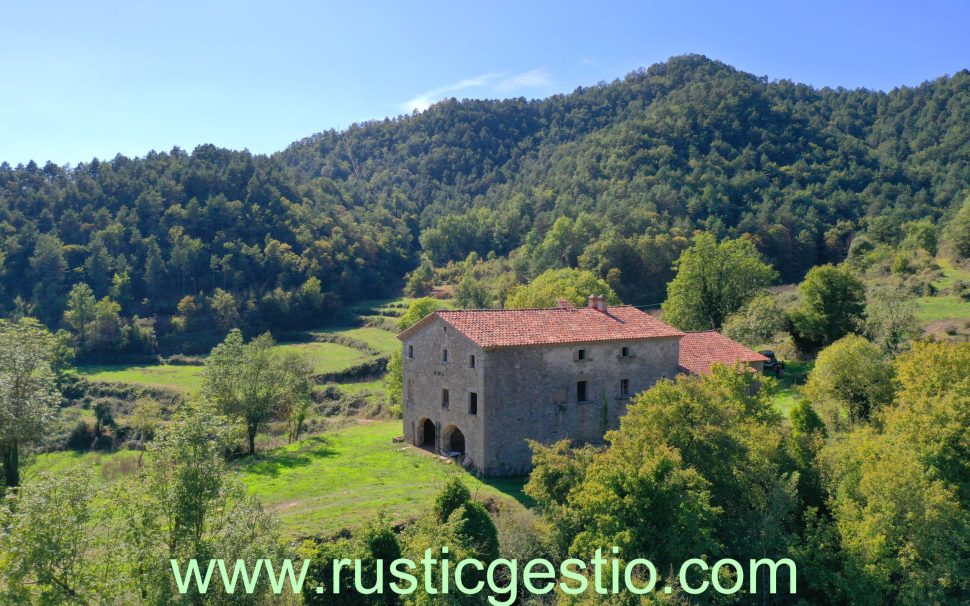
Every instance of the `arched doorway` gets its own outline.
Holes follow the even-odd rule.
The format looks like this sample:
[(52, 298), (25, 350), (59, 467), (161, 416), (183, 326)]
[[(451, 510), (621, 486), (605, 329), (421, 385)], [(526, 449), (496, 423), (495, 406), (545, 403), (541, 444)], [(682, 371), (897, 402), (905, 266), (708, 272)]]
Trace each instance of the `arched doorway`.
[(444, 449), (452, 453), (459, 453), (463, 456), (466, 452), (465, 438), (461, 430), (454, 426), (450, 426), (444, 433), (444, 441), (443, 445)]
[(435, 450), (436, 444), (436, 430), (434, 422), (429, 419), (425, 419), (421, 425), (422, 430), (419, 439), (419, 445), (430, 450)]

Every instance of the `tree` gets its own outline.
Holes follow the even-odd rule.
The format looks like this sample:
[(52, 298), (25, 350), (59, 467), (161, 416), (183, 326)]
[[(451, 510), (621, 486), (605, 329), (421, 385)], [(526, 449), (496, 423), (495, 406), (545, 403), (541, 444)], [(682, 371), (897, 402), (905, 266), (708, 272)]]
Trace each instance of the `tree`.
[(400, 350), (395, 350), (389, 357), (385, 374), (383, 380), (384, 391), (386, 395), (388, 403), (393, 411), (399, 413), (403, 405), (403, 377), (402, 354)]
[(422, 297), (427, 295), (431, 292), (433, 285), (433, 270), (430, 261), (424, 260), (409, 276), (405, 288), (405, 294), (412, 297)]
[(53, 325), (60, 316), (63, 303), (63, 285), (67, 270), (67, 263), (65, 258), (61, 241), (55, 236), (43, 234), (38, 237), (35, 244), (33, 253), (29, 260), (29, 264), (34, 285), (33, 290), (33, 300), (36, 305), (39, 318), (49, 325)]
[(896, 386), (894, 369), (879, 347), (859, 336), (848, 335), (826, 348), (820, 353), (803, 390), (832, 429), (844, 429), (858, 423), (870, 420), (877, 411), (892, 401)]
[(437, 300), (429, 297), (413, 300), (409, 305), (407, 310), (398, 322), (398, 328), (404, 330), (415, 324), (438, 309), (439, 307)]
[(959, 500), (952, 486), (928, 472), (910, 445), (890, 435), (881, 435), (864, 426), (827, 447), (824, 457), (831, 498), (830, 506), (841, 549), (842, 583), (851, 596), (866, 596), (864, 603), (915, 606), (926, 604), (956, 605), (965, 603), (970, 587), (970, 578), (966, 573), (970, 559), (970, 511)]
[(288, 438), (291, 443), (299, 440), (312, 403), (313, 367), (309, 359), (305, 356), (295, 352), (289, 352), (281, 355), (279, 361), (282, 374), (287, 378), (288, 384), (281, 398), (281, 405), (286, 412), (288, 423)]
[(604, 295), (610, 305), (620, 305), (621, 301), (616, 293), (603, 279), (599, 278), (590, 271), (566, 268), (567, 269), (552, 269), (545, 271), (528, 284), (515, 289), (505, 302), (505, 307), (509, 309), (538, 308), (548, 308), (555, 307), (559, 300), (565, 300), (575, 307), (585, 307), (589, 295)]
[(754, 296), (742, 309), (728, 317), (724, 324), (723, 331), (725, 335), (750, 347), (755, 347), (771, 342), (777, 334), (785, 329), (785, 317), (774, 296), (765, 294)]
[(96, 300), (90, 287), (85, 282), (78, 282), (69, 293), (67, 308), (64, 315), (64, 319), (68, 326), (74, 331), (79, 345), (83, 348), (86, 344), (91, 325), (94, 321), (95, 317)]
[(964, 202), (961, 208), (947, 226), (946, 231), (947, 240), (955, 255), (960, 258), (970, 258), (970, 196)]
[(90, 473), (77, 469), (70, 469), (56, 476), (45, 473), (0, 503), (0, 522), (5, 530), (0, 536), (0, 601), (11, 604), (109, 604), (121, 598), (119, 588), (126, 583), (110, 537), (112, 529), (106, 515), (97, 515), (95, 500), (104, 496), (92, 486)]
[(870, 292), (865, 321), (865, 333), (871, 340), (882, 348), (884, 352), (891, 355), (897, 353), (902, 345), (920, 334), (920, 327), (916, 317), (917, 306), (910, 296), (900, 287), (880, 287)]
[(455, 297), (459, 307), (466, 309), (484, 309), (489, 307), (491, 303), (491, 296), (488, 289), (482, 281), (474, 277), (470, 272), (466, 272), (458, 284), (455, 290)]
[(209, 558), (223, 558), (231, 566), (238, 560), (244, 560), (252, 572), (261, 558), (280, 558), (284, 552), (277, 518), (264, 511), (258, 500), (246, 494), (246, 487), (227, 467), (223, 455), (234, 440), (227, 420), (205, 404), (189, 403), (182, 407), (174, 418), (148, 446), (151, 453), (146, 466), (124, 481), (99, 489), (90, 479), (90, 474), (76, 469), (57, 477), (43, 475), (0, 502), (0, 594), (3, 603), (32, 604), (73, 604), (106, 606), (118, 604), (193, 604), (197, 605), (272, 604), (272, 592), (266, 578), (260, 579), (251, 595), (226, 595), (216, 579), (205, 594), (179, 594), (170, 563), (175, 560), (185, 576), (189, 560), (197, 558), (204, 577)]
[(59, 399), (54, 368), (58, 347), (55, 337), (35, 321), (27, 318), (17, 321), (0, 320), (0, 463), (3, 469), (3, 479), (7, 488), (20, 486), (21, 457), (24, 449), (45, 433)]
[(789, 314), (790, 331), (796, 344), (802, 351), (814, 352), (861, 328), (865, 309), (865, 286), (848, 268), (824, 265), (811, 269), (799, 287), (800, 305)]
[(668, 298), (663, 304), (663, 319), (682, 330), (720, 329), (727, 317), (742, 307), (777, 278), (777, 273), (763, 261), (753, 243), (747, 239), (727, 239), (718, 243), (712, 233), (702, 232), (695, 237), (694, 244), (683, 252), (675, 265), (677, 273), (674, 279), (668, 286)]
[(232, 294), (219, 288), (216, 288), (211, 298), (210, 305), (219, 327), (224, 330), (230, 330), (238, 325), (240, 318), (235, 299)]
[(261, 425), (300, 406), (309, 395), (309, 365), (292, 356), (283, 356), (275, 349), (272, 337), (267, 333), (253, 339), (246, 344), (239, 329), (232, 329), (222, 343), (214, 348), (208, 357), (203, 371), (202, 394), (218, 408), (222, 414), (240, 421), (245, 427), (249, 454), (255, 454), (255, 439)]
[(94, 319), (91, 326), (90, 347), (96, 351), (107, 351), (113, 349), (123, 349), (126, 344), (123, 322), (120, 315), (121, 309), (120, 304), (104, 296), (95, 306), (94, 313)]

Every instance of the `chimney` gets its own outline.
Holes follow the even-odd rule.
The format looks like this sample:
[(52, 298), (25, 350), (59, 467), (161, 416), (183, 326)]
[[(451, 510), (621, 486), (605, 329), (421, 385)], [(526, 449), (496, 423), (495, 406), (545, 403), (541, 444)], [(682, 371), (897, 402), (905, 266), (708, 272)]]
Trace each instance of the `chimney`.
[(603, 313), (607, 313), (607, 306), (606, 299), (605, 295), (590, 295), (588, 298), (588, 307), (595, 309)]
[(557, 300), (557, 308), (562, 309), (573, 309), (572, 305), (568, 299), (561, 298)]

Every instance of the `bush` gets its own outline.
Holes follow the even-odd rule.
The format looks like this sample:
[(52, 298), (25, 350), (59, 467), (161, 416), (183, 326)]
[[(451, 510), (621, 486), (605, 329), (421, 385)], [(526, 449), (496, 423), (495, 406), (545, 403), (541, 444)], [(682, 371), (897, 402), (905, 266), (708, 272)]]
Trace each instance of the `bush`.
[(893, 400), (896, 385), (895, 372), (891, 362), (885, 358), (880, 348), (862, 337), (849, 335), (831, 345), (820, 353), (804, 389), (809, 398), (832, 429), (846, 429), (857, 423), (867, 421), (881, 408)]

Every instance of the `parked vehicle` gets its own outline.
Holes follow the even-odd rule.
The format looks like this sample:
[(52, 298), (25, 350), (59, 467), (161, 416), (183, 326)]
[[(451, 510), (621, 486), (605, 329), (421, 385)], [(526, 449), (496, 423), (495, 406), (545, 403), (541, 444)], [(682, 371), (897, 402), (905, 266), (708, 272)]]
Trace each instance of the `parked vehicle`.
[(778, 360), (774, 352), (770, 350), (764, 350), (759, 352), (762, 356), (763, 355), (769, 359), (763, 365), (763, 370), (764, 374), (774, 374), (775, 377), (781, 377), (785, 365), (783, 361)]

